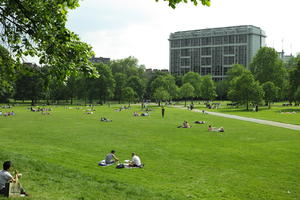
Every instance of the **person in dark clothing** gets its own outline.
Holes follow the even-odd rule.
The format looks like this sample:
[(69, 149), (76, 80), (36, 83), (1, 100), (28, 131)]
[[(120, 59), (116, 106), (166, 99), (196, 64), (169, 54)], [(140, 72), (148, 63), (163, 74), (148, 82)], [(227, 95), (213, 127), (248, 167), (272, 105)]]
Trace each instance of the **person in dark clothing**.
[(164, 119), (165, 109), (163, 106), (161, 110), (162, 115), (162, 119), (163, 117)]

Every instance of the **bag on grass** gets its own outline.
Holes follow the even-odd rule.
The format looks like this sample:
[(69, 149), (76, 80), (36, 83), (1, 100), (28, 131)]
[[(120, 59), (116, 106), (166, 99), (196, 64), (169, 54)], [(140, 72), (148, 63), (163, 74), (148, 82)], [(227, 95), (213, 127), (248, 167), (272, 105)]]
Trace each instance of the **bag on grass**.
[(119, 169), (120, 169), (125, 167), (124, 164), (119, 164), (115, 167)]

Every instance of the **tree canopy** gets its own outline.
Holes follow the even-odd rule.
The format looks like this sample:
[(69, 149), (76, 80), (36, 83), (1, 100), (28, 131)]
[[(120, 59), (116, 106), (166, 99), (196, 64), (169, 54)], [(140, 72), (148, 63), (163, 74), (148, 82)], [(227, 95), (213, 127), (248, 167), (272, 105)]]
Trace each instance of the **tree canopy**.
[[(189, 0), (164, 0), (164, 1), (168, 1), (170, 7), (175, 8), (176, 8), (176, 5), (180, 3), (185, 3), (189, 2), (189, 1)], [(195, 5), (199, 5), (197, 4), (202, 3), (202, 5), (209, 6), (210, 6), (210, 0), (190, 0), (191, 3), (192, 2)], [(155, 0), (158, 1), (160, 0)]]
[(69, 9), (74, 9), (79, 6), (79, 0), (9, 0), (0, 0), (0, 21), (1, 31), (0, 33), (3, 44), (4, 43), (11, 49), (14, 55), (19, 59), (23, 56), (37, 56), (40, 60), (40, 64), (46, 64), (50, 65), (53, 72), (62, 79), (71, 74), (71, 72), (80, 71), (91, 74), (96, 74), (96, 72), (89, 61), (93, 54), (91, 46), (81, 41), (75, 33), (66, 28), (67, 14)]

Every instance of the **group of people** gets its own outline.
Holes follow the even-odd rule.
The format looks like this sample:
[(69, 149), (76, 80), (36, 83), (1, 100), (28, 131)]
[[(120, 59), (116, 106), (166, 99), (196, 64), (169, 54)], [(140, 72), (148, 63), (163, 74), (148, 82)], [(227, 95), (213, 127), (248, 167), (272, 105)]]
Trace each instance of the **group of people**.
[(139, 114), (138, 112), (134, 112), (133, 115), (134, 116), (149, 116), (149, 114), (150, 113), (146, 112)]
[[(120, 160), (119, 159), (115, 154), (116, 153), (115, 150), (113, 150), (108, 154), (106, 155), (105, 160), (105, 164), (110, 164), (119, 163)], [(143, 165), (141, 161), (140, 157), (133, 152), (132, 155), (131, 153), (132, 158), (133, 159), (129, 160), (128, 165), (130, 167), (142, 167)]]
[(15, 112), (14, 111), (8, 112), (4, 112), (4, 114), (1, 110), (0, 112), (0, 116), (2, 116), (3, 114), (4, 117), (13, 116), (15, 115)]
[(208, 127), (208, 131), (215, 132), (225, 132), (224, 128), (222, 127), (219, 128), (213, 127), (210, 125)]
[(18, 173), (16, 170), (14, 177), (11, 173), (12, 162), (10, 161), (5, 161), (3, 164), (3, 170), (0, 171), (0, 194), (3, 195), (8, 195), (8, 183), (12, 182), (18, 184), (19, 184), (20, 194), (20, 196), (28, 196), (24, 189), (21, 185), (19, 181), (20, 177), (21, 179), (22, 174)]
[(30, 107), (30, 111), (35, 112), (45, 112), (52, 111), (52, 108), (42, 108), (38, 107), (36, 108)]
[(113, 121), (105, 117), (101, 117), (100, 120), (102, 122), (111, 122)]
[(186, 121), (184, 121), (182, 125), (181, 125), (176, 128), (190, 128), (193, 126), (189, 126), (191, 125)]

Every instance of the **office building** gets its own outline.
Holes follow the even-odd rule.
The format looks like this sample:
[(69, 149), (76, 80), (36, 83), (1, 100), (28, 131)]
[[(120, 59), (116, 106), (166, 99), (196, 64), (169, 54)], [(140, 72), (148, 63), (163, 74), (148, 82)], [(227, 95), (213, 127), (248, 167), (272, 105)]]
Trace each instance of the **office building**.
[(248, 67), (251, 60), (258, 50), (263, 46), (265, 46), (265, 38), (266, 36), (263, 30), (258, 27), (250, 25), (245, 25), (241, 26), (236, 26), (185, 31), (181, 31), (170, 34), (169, 41), (170, 48), (169, 67), (171, 74), (176, 75), (182, 75), (190, 71), (198, 72), (202, 76), (209, 74), (211, 74), (214, 80), (218, 81), (224, 79), (226, 76), (226, 72), (231, 68), (233, 64), (241, 64)]

